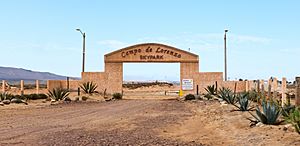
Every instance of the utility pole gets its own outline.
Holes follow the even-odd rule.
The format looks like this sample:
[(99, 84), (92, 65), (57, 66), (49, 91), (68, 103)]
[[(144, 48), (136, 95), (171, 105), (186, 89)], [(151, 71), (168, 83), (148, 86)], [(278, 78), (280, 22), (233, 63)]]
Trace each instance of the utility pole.
[(81, 31), (80, 29), (75, 29), (78, 31), (82, 34), (83, 38), (83, 54), (82, 67), (82, 72), (86, 71), (85, 70), (85, 40), (86, 34)]
[(225, 76), (224, 79), (225, 77), (225, 81), (227, 81), (227, 48), (226, 39), (226, 35), (228, 31), (229, 30), (225, 29), (224, 38), (224, 64), (225, 74), (224, 72)]

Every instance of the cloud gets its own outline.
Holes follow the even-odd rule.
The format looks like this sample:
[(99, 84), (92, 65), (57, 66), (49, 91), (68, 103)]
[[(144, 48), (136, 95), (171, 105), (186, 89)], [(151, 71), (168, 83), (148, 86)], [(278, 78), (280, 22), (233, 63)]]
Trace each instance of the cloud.
[[(240, 35), (236, 34), (232, 34), (231, 37), (233, 43), (250, 43), (265, 44), (269, 43), (273, 40), (272, 39), (264, 37), (254, 36)], [(229, 37), (230, 39), (230, 34)]]
[[(189, 48), (193, 51), (197, 50), (197, 52), (200, 51), (214, 52), (220, 50), (220, 48), (223, 48), (224, 42), (224, 34), (222, 33), (206, 33), (202, 34), (188, 33), (180, 33), (182, 34), (168, 36), (148, 37), (146, 37), (140, 38), (133, 42), (125, 42), (118, 40), (103, 40), (98, 42), (98, 44), (102, 45), (110, 49), (117, 49), (126, 47), (134, 44), (145, 43), (160, 43), (176, 47), (184, 50), (188, 50)], [(264, 44), (268, 43), (272, 41), (270, 38), (256, 36), (252, 36), (235, 34), (228, 34), (228, 37), (230, 44), (235, 45), (241, 46), (249, 44), (253, 44), (257, 45)]]
[(103, 41), (98, 41), (98, 44), (101, 45), (105, 46), (111, 49), (117, 49), (126, 47), (126, 46), (129, 44), (121, 41), (115, 40), (101, 40)]

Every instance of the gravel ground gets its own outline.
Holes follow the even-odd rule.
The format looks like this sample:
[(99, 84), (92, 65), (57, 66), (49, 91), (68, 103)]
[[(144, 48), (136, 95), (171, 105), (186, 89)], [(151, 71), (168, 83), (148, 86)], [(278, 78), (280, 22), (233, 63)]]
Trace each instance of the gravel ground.
[(160, 137), (160, 133), (164, 127), (177, 124), (193, 116), (193, 112), (185, 103), (174, 100), (120, 100), (122, 101), (102, 102), (95, 102), (77, 103), (63, 104), (41, 107), (21, 109), (2, 109), (0, 115), (0, 145), (203, 145), (199, 142), (191, 141), (182, 141), (170, 138)]

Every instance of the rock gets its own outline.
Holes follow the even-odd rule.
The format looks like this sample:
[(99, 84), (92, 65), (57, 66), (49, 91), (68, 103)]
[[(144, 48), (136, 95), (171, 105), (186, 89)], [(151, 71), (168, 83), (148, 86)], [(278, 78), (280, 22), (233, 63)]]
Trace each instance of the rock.
[(255, 125), (258, 127), (263, 127), (265, 125), (263, 123), (259, 122)]
[(65, 100), (63, 101), (67, 102), (71, 102), (72, 100), (68, 97), (67, 97), (63, 99)]
[(23, 103), (27, 105), (27, 102), (18, 98), (13, 98), (11, 101), (11, 103), (17, 103), (15, 104)]
[(227, 106), (228, 104), (224, 101), (222, 101), (220, 102), (221, 106)]
[(286, 131), (294, 132), (295, 130), (293, 125), (291, 124), (288, 124), (284, 125), (284, 126), (283, 130)]
[(4, 106), (4, 103), (0, 102), (0, 106)]
[(78, 97), (77, 97), (75, 98), (75, 102), (77, 102), (81, 99)]
[(11, 103), (22, 103), (21, 99), (13, 98), (12, 100), (11, 98)]
[(2, 103), (5, 104), (10, 104), (10, 100), (3, 100)]
[(195, 99), (198, 100), (202, 100), (201, 96), (199, 95), (195, 95)]

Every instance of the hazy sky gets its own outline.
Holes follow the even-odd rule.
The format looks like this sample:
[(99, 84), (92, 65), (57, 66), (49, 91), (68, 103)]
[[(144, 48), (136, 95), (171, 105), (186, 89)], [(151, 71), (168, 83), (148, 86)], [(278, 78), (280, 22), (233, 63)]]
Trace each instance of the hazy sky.
[[(87, 33), (86, 44), (86, 71), (103, 71), (104, 67), (103, 55), (117, 49), (138, 43), (153, 42), (167, 44), (185, 50), (191, 47), (191, 52), (198, 54), (200, 59), (200, 72), (223, 72), (223, 37), (224, 29), (228, 27), (228, 75), (230, 79), (241, 78), (247, 79), (268, 78), (272, 76), (280, 78), (284, 76), (291, 80), (300, 73), (299, 61), (300, 53), (300, 0), (293, 0), (277, 1), (271, 0), (225, 0), (146, 0), (105, 0), (26, 0), (2, 0), (0, 4), (0, 51), (1, 55), (0, 66), (6, 66), (17, 67), (40, 71), (45, 71), (68, 76), (80, 76), (82, 57), (82, 35), (74, 29), (79, 28)], [(124, 75), (127, 79), (136, 78), (179, 80), (179, 64), (129, 64), (124, 64)]]

